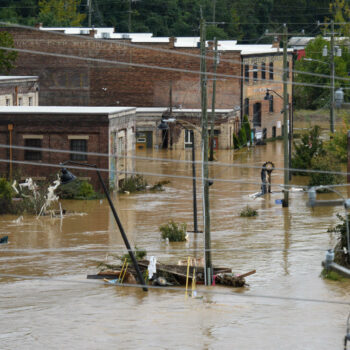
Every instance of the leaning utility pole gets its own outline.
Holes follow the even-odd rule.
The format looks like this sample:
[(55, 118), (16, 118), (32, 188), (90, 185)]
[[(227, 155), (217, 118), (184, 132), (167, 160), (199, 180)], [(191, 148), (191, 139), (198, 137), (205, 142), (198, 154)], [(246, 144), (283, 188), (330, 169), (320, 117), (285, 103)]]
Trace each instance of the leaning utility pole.
[(289, 101), (287, 79), (288, 79), (287, 74), (288, 74), (287, 65), (287, 42), (288, 34), (286, 25), (284, 25), (283, 36), (283, 121), (284, 125), (283, 126), (283, 133), (284, 155), (284, 197), (282, 205), (284, 207), (289, 207), (289, 192), (288, 188), (289, 180), (289, 134), (288, 119)]
[(200, 75), (201, 91), (201, 100), (202, 122), (201, 120), (202, 128), (202, 175), (203, 197), (203, 207), (204, 237), (205, 259), (205, 268), (204, 270), (205, 284), (210, 286), (212, 282), (212, 272), (211, 249), (210, 224), (209, 201), (209, 184), (208, 179), (209, 175), (208, 166), (208, 126), (207, 103), (207, 87), (205, 47), (206, 39), (205, 19), (201, 16), (200, 29), (200, 55), (201, 53), (200, 67), (201, 77)]
[(214, 154), (213, 156), (214, 150), (214, 133), (215, 117), (215, 113), (216, 85), (216, 81), (217, 61), (218, 54), (217, 51), (217, 40), (218, 39), (214, 38), (214, 50), (215, 48), (214, 55), (214, 74), (213, 78), (212, 105), (212, 113), (211, 120), (210, 141), (210, 153), (209, 160), (212, 161), (214, 160)]

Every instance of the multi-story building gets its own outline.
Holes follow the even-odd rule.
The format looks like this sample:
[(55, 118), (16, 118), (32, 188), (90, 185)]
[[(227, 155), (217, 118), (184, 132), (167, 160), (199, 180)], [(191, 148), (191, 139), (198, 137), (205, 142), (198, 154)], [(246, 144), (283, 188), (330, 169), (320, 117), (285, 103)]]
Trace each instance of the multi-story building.
[(0, 106), (39, 106), (39, 76), (0, 76)]

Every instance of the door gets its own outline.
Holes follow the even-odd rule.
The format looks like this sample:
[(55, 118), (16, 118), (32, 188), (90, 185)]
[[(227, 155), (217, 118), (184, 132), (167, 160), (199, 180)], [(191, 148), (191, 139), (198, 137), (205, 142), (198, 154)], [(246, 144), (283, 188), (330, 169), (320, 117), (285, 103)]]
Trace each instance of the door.
[(253, 107), (253, 126), (256, 127), (261, 127), (261, 103), (255, 103)]

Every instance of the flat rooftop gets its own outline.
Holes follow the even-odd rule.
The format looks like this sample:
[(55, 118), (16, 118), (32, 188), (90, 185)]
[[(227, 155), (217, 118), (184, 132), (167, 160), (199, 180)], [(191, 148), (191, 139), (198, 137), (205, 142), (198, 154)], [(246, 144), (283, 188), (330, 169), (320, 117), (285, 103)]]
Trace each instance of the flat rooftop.
[(132, 111), (137, 109), (134, 107), (108, 107), (72, 106), (0, 106), (0, 114), (56, 114), (99, 114), (108, 115), (115, 114)]

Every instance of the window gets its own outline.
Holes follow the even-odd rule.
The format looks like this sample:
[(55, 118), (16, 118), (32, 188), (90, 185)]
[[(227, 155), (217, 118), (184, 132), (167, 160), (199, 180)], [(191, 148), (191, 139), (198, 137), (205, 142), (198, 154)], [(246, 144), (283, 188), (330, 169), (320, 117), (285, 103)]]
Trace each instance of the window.
[[(24, 158), (25, 160), (36, 161), (42, 160), (42, 152), (40, 149), (39, 151), (35, 150), (30, 150), (26, 149), (25, 151)], [(42, 146), (42, 139), (28, 138), (26, 138), (25, 141), (25, 147), (30, 147), (41, 148)]]
[(21, 106), (22, 106), (23, 102), (22, 98), (18, 98), (18, 105)]
[(273, 95), (270, 95), (269, 98), (269, 111), (270, 113), (274, 112), (274, 102)]
[(266, 64), (263, 62), (261, 65), (261, 79), (264, 80), (266, 79)]
[(124, 141), (124, 137), (119, 137), (118, 140), (117, 152), (118, 156), (123, 156), (125, 153)]
[(6, 98), (6, 106), (10, 106), (10, 99), (8, 98)]
[(272, 129), (272, 138), (276, 138), (277, 133), (276, 132), (276, 126), (273, 126)]
[(249, 98), (245, 98), (244, 103), (244, 114), (248, 116), (249, 116)]
[[(87, 140), (85, 139), (71, 139), (70, 142), (70, 149), (71, 151), (80, 152), (87, 152)], [(87, 154), (79, 154), (72, 153), (70, 154), (70, 158), (71, 160), (82, 161), (86, 161), (87, 159)]]
[(270, 62), (269, 67), (269, 79), (272, 80), (274, 79), (274, 67), (273, 62)]
[(185, 148), (189, 148), (192, 147), (193, 142), (193, 138), (191, 130), (186, 129), (185, 132), (184, 143), (185, 141)]
[(28, 99), (28, 104), (29, 106), (33, 106), (33, 99), (34, 98), (30, 97)]
[(250, 83), (249, 82), (249, 65), (245, 65), (244, 67), (245, 81), (246, 82)]
[(257, 64), (254, 64), (253, 67), (253, 81), (256, 82), (257, 82), (258, 78), (258, 68)]

